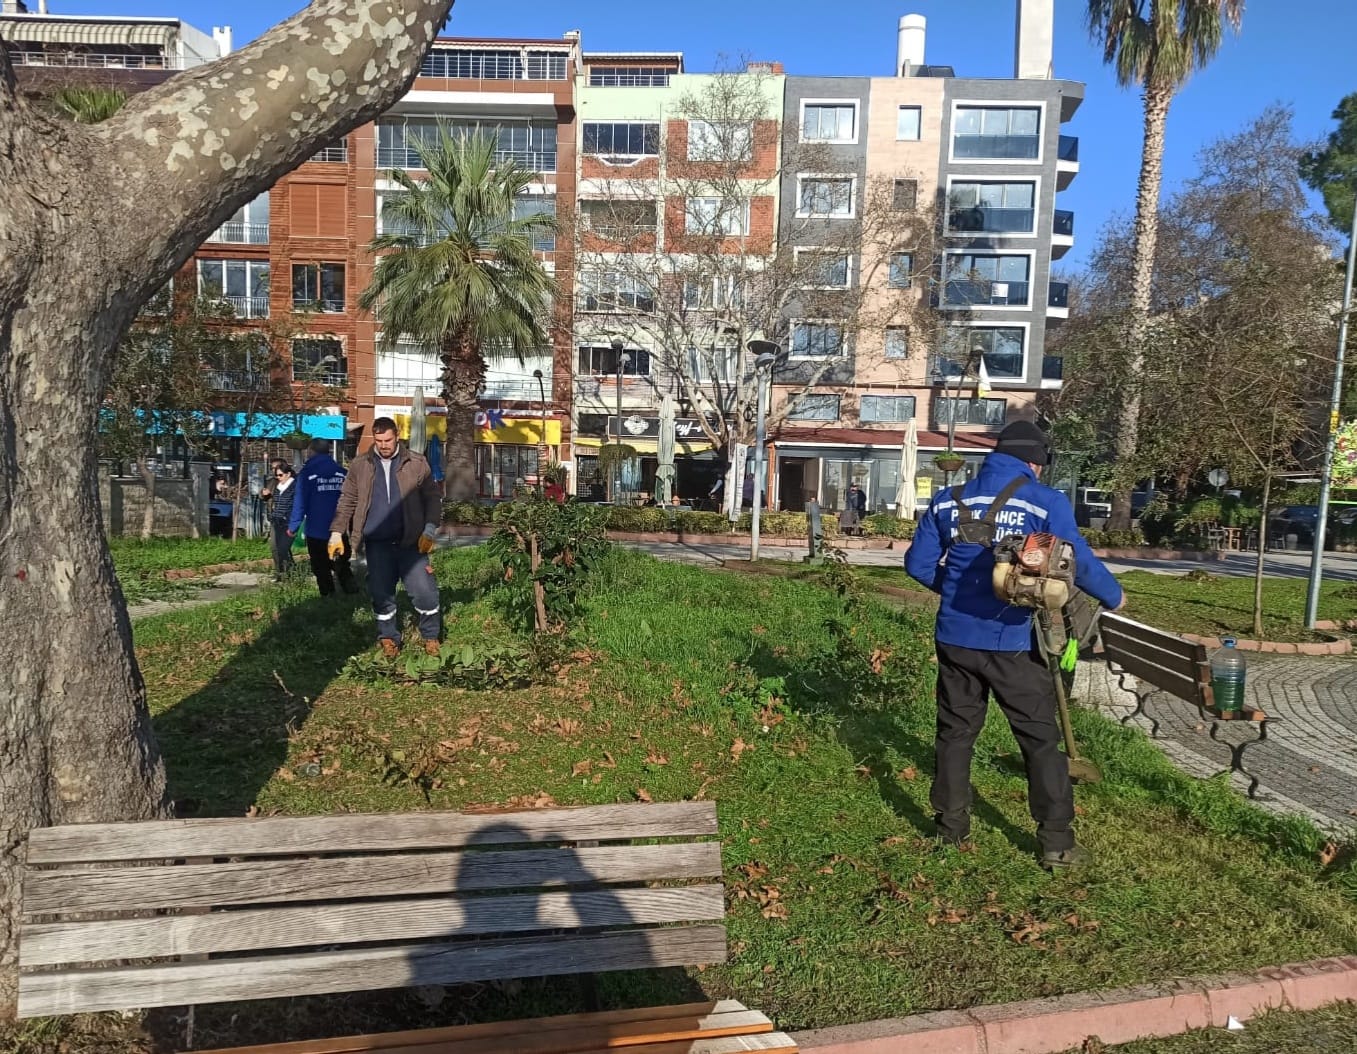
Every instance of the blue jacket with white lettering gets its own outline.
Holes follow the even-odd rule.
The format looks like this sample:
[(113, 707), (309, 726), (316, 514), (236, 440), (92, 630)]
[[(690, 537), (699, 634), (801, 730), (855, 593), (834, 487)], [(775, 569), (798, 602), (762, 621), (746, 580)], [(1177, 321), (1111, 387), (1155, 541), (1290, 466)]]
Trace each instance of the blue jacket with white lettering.
[(314, 454), (305, 463), (299, 473), (299, 492), (293, 506), (289, 528), (294, 534), (305, 519), (306, 524), (305, 537), (323, 539), (328, 538), (347, 470), (341, 468), (328, 454)]
[[(942, 597), (934, 634), (939, 643), (985, 651), (1024, 652), (1032, 647), (1031, 610), (1009, 605), (994, 596), (992, 584), (993, 550), (954, 538), (959, 515), (950, 487), (938, 493), (920, 520), (904, 562), (909, 575)], [(1003, 488), (1018, 475), (1030, 481), (1018, 489), (997, 515), (996, 530), (999, 538), (1012, 534), (1050, 533), (1074, 544), (1077, 586), (1111, 609), (1120, 605), (1123, 593), (1118, 582), (1094, 555), (1078, 531), (1071, 506), (1063, 494), (1038, 482), (1029, 465), (1007, 454), (992, 453), (985, 458), (978, 476), (963, 487), (962, 499), (977, 520), (982, 517)]]

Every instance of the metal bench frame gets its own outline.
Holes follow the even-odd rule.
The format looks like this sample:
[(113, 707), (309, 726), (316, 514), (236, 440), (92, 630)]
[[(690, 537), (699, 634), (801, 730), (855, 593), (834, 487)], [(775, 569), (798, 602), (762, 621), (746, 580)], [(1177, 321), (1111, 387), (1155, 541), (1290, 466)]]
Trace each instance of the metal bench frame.
[[(1150, 738), (1159, 738), (1160, 722), (1147, 706), (1151, 697), (1162, 692), (1195, 706), (1204, 722), (1210, 720), (1210, 738), (1231, 750), (1230, 773), (1238, 772), (1249, 780), (1247, 796), (1256, 800), (1260, 780), (1244, 766), (1244, 755), (1247, 748), (1267, 741), (1270, 716), (1262, 710), (1247, 707), (1237, 712), (1220, 710), (1215, 704), (1206, 646), (1105, 611), (1100, 617), (1100, 633), (1103, 656), (1123, 688), (1136, 698), (1136, 709), (1119, 719), (1124, 726), (1141, 715), (1150, 721)], [(1221, 724), (1247, 722), (1258, 731), (1256, 738), (1233, 744), (1218, 738)]]

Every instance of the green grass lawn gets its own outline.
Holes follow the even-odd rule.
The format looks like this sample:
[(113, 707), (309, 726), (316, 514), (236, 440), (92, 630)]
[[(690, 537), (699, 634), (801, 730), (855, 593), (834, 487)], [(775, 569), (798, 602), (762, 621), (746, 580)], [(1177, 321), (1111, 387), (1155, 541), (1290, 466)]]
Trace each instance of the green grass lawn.
[[(320, 598), (306, 585), (291, 585), (138, 622), (136, 640), (173, 794), (186, 814), (312, 813), (705, 797), (718, 801), (729, 899), (730, 963), (700, 972), (608, 977), (601, 987), (606, 1005), (692, 997), (695, 984), (712, 996), (734, 995), (796, 1029), (1303, 959), (1357, 949), (1357, 876), (1347, 866), (1320, 868), (1321, 836), (1302, 821), (1274, 819), (1222, 786), (1178, 774), (1143, 736), (1087, 712), (1075, 715), (1081, 743), (1106, 774), (1106, 783), (1077, 790), (1082, 837), (1099, 859), (1085, 874), (1049, 877), (1039, 869), (1015, 743), (994, 714), (977, 750), (975, 851), (938, 850), (932, 842), (928, 794), (933, 718), (929, 615), (873, 603), (836, 634), (826, 626), (844, 613), (840, 597), (814, 582), (709, 571), (619, 550), (599, 575), (580, 633), (583, 648), (554, 681), (523, 690), (486, 692), (346, 681), (339, 672), (348, 656), (372, 646), (372, 615), (356, 599)], [(434, 1012), (408, 995), (301, 1002), (280, 1026), (292, 1035), (578, 1009), (575, 982), (478, 987), (472, 996)], [(479, 548), (437, 554), (452, 640), (478, 644), (510, 637), (494, 598), (479, 589), (498, 575)], [(229, 1034), (224, 1025), (240, 1008), (198, 1008), (199, 1028), (222, 1043), (245, 1042), (277, 1017), (241, 1013)]]
[(215, 565), (266, 560), (270, 557), (268, 539), (241, 539), (234, 542), (220, 538), (155, 538), (148, 540), (121, 536), (108, 538), (116, 572), (129, 605), (156, 600), (182, 599), (193, 595), (202, 584), (165, 579), (165, 571), (193, 571)]
[[(1135, 570), (1119, 576), (1129, 598), (1127, 616), (1165, 629), (1208, 636), (1229, 636), (1252, 637), (1253, 579), (1211, 575), (1207, 580)], [(1303, 627), (1307, 580), (1270, 577), (1264, 580), (1264, 639), (1287, 642), (1320, 639)], [(1319, 615), (1320, 619), (1343, 620), (1357, 618), (1357, 587), (1353, 583), (1325, 582), (1321, 592)]]
[[(1280, 1054), (1348, 1054), (1357, 1049), (1357, 1004), (1349, 1002), (1308, 1013), (1274, 1011), (1247, 1022), (1242, 1032), (1215, 1028), (1195, 1031), (1171, 1038), (1141, 1041), (1100, 1049), (1106, 1054)], [(1088, 1054), (1087, 1046), (1077, 1054)]]

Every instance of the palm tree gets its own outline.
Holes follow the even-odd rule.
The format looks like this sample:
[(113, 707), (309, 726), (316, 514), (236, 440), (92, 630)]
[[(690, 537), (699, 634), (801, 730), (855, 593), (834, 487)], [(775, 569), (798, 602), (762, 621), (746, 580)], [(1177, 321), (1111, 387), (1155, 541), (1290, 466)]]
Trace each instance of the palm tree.
[(555, 279), (535, 253), (535, 246), (558, 231), (555, 216), (522, 208), (535, 175), (515, 163), (498, 159), (496, 139), (480, 135), (455, 134), (441, 125), (436, 136), (414, 146), (426, 177), (395, 169), (388, 177), (403, 191), (387, 196), (383, 209), (384, 230), (369, 246), (378, 256), (371, 282), (360, 298), (361, 307), (375, 312), (382, 326), (381, 348), (389, 351), (403, 338), (437, 349), (442, 363), (442, 397), (448, 412), (444, 459), (447, 497), (459, 501), (475, 497), (474, 418), (486, 371), (485, 354), (522, 356), (549, 345), (550, 315), (556, 293)]
[(127, 94), (120, 89), (95, 86), (66, 86), (59, 89), (51, 99), (52, 106), (59, 113), (77, 122), (87, 124), (97, 124), (114, 116), (127, 102)]
[[(1152, 281), (1158, 231), (1158, 204), (1161, 190), (1166, 121), (1172, 98), (1195, 70), (1205, 67), (1220, 48), (1227, 22), (1237, 30), (1243, 16), (1244, 0), (1089, 0), (1087, 21), (1091, 36), (1103, 47), (1105, 63), (1113, 66), (1122, 87), (1139, 86), (1143, 91), (1143, 151), (1137, 191), (1131, 300), (1126, 333), (1126, 354), (1130, 383), (1119, 416), (1116, 440), (1117, 467), (1127, 469), (1133, 465), (1139, 443), (1140, 379), (1143, 369), (1143, 344), (1150, 321)], [(1122, 478), (1114, 492), (1109, 529), (1124, 529), (1130, 525), (1132, 480)]]

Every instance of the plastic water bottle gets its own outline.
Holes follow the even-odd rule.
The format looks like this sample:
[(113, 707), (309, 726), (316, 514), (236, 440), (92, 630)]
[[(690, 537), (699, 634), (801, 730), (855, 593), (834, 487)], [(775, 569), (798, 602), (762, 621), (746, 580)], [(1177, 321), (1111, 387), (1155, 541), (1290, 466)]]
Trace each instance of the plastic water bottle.
[(1243, 709), (1246, 672), (1246, 661), (1244, 655), (1236, 648), (1236, 639), (1223, 639), (1223, 646), (1211, 659), (1212, 686), (1216, 709), (1224, 713), (1237, 713)]

